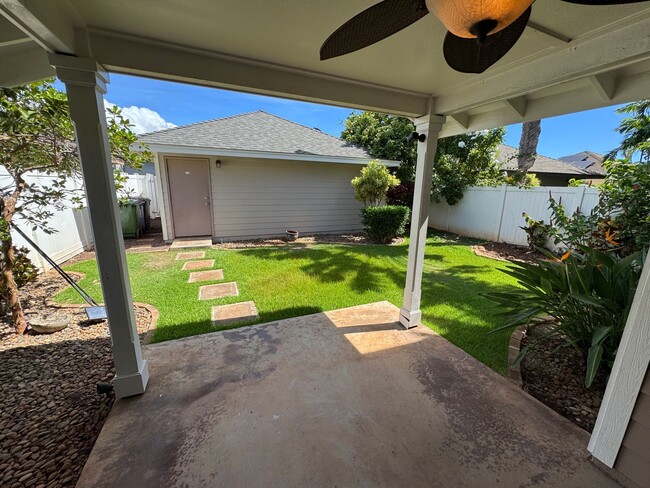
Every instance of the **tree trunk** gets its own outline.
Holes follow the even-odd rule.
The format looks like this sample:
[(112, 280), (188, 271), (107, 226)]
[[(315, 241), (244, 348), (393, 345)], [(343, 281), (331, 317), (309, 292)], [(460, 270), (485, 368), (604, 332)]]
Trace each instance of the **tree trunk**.
[(518, 156), (518, 167), (515, 179), (519, 185), (524, 185), (526, 181), (526, 177), (527, 173), (533, 165), (536, 159), (538, 142), (541, 132), (541, 119), (528, 122), (523, 122), (522, 131), (519, 147)]
[(14, 276), (14, 267), (15, 259), (13, 243), (10, 231), (10, 226), (15, 212), (17, 201), (26, 183), (19, 177), (17, 181), (16, 189), (11, 195), (7, 196), (2, 199), (2, 217), (6, 224), (6, 233), (3, 237), (1, 245), (2, 255), (2, 279), (6, 288), (6, 294), (7, 306), (11, 312), (13, 325), (17, 334), (22, 336), (27, 328), (27, 324), (20, 300), (18, 289)]

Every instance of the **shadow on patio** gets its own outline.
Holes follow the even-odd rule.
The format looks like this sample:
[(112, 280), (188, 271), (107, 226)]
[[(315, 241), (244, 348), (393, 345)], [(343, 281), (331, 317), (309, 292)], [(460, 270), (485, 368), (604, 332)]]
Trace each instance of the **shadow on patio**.
[(144, 396), (116, 402), (77, 487), (210, 486), (246, 487), (263, 486), (455, 486), (574, 486), (607, 487), (618, 486), (588, 461), (586, 434), (424, 326), (405, 332), (397, 323), (398, 309), (386, 302), (372, 304), (148, 346), (145, 351), (150, 364), (151, 382)]

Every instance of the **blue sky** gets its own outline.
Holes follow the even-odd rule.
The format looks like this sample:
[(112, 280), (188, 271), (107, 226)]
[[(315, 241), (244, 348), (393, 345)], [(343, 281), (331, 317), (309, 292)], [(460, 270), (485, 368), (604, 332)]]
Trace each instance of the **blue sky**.
[[(215, 89), (121, 75), (112, 75), (106, 99), (121, 107), (133, 107), (126, 112), (129, 117), (143, 121), (143, 127), (154, 128), (169, 126), (164, 122), (180, 125), (257, 110), (263, 110), (311, 127), (316, 127), (335, 136), (339, 136), (346, 118), (351, 111), (347, 109)], [(546, 119), (542, 122), (542, 131), (538, 152), (549, 157), (559, 157), (585, 150), (605, 153), (618, 145), (620, 137), (615, 131), (621, 117), (615, 113), (615, 106), (565, 116)], [(519, 125), (507, 127), (506, 144), (518, 146), (520, 131)], [(150, 111), (157, 112), (158, 117)]]

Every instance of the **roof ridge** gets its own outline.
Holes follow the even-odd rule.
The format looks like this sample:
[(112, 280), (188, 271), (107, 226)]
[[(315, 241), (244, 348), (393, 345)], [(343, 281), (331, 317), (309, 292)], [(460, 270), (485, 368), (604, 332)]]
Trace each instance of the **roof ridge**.
[(153, 134), (157, 134), (165, 132), (173, 131), (179, 129), (211, 123), (249, 115), (259, 112), (264, 112), (261, 110), (257, 110), (255, 111), (246, 112), (239, 114), (235, 114), (227, 116), (219, 117), (202, 121), (181, 125), (173, 127), (145, 133), (139, 134), (138, 137), (141, 137)]

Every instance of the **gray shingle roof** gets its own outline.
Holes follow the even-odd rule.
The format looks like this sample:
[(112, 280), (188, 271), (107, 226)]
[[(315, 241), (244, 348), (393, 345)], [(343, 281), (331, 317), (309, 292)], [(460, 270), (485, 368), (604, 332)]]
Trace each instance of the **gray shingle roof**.
[(146, 144), (172, 145), (215, 149), (295, 154), (357, 158), (368, 160), (373, 159), (366, 150), (316, 129), (307, 127), (263, 111), (252, 112), (158, 131), (141, 135), (140, 140)]
[(606, 171), (602, 163), (605, 161), (605, 156), (591, 151), (583, 151), (579, 153), (559, 158), (560, 160), (589, 171), (595, 175), (606, 176)]
[[(578, 177), (583, 176), (593, 176), (594, 174), (589, 171), (565, 162), (537, 154), (535, 162), (529, 172), (534, 173), (548, 173), (574, 175)], [(503, 169), (507, 171), (517, 171), (517, 159), (518, 149), (507, 145), (500, 145), (498, 158)]]

